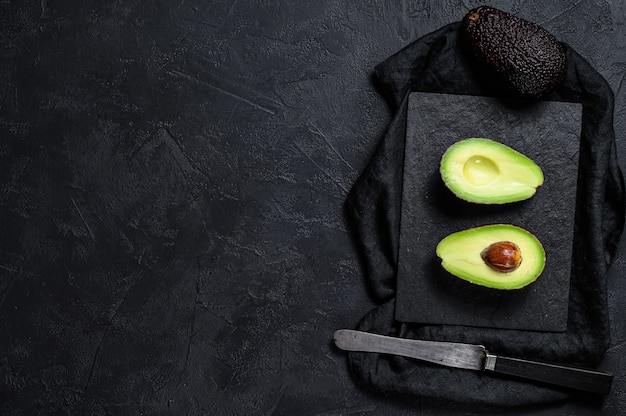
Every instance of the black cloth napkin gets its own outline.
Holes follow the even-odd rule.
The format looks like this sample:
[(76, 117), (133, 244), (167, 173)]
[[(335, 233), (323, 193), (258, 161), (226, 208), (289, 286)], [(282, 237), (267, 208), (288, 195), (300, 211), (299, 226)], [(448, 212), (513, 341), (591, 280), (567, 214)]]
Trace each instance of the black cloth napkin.
[[(624, 225), (624, 181), (617, 161), (613, 123), (613, 93), (603, 77), (583, 58), (566, 44), (569, 63), (566, 79), (558, 88), (542, 98), (546, 100), (580, 102), (583, 109), (568, 323), (566, 332), (542, 332), (397, 322), (394, 318), (394, 306), (400, 221), (407, 97), (411, 91), (488, 96), (510, 96), (515, 94), (477, 66), (469, 54), (456, 22), (424, 36), (375, 67), (376, 81), (395, 113), (385, 135), (370, 162), (353, 187), (346, 202), (346, 212), (362, 261), (367, 284), (379, 304), (358, 322), (357, 329), (391, 336), (484, 344), (496, 354), (593, 367), (599, 363), (610, 341), (607, 301), (607, 272), (613, 260)], [(349, 359), (350, 371), (359, 382), (379, 391), (400, 393), (454, 402), (509, 406), (560, 401), (579, 393), (539, 384), (477, 372), (452, 369), (398, 357), (368, 353), (350, 352)]]

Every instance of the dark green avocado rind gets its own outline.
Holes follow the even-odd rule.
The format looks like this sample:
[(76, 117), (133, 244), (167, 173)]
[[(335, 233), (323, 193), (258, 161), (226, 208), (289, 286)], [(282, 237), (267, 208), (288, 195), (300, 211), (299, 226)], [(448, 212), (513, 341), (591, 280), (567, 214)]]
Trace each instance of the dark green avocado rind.
[(469, 11), (462, 21), (461, 27), (475, 55), (488, 67), (505, 78), (514, 89), (523, 95), (537, 97), (556, 87), (564, 78), (567, 68), (567, 60), (565, 48), (553, 35), (539, 25), (506, 12), (487, 6), (482, 6)]

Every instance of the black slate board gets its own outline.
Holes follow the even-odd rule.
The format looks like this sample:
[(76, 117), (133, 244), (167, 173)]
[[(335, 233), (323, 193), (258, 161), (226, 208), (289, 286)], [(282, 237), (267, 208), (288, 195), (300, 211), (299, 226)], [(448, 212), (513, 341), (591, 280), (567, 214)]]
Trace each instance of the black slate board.
[[(505, 100), (487, 97), (418, 93), (412, 93), (409, 99), (406, 136), (398, 268), (396, 319), (400, 321), (546, 331), (562, 331), (566, 330), (573, 231), (582, 108), (580, 104), (531, 100)], [(538, 237), (546, 249), (547, 260), (545, 270), (536, 282), (522, 289), (511, 291), (494, 290), (471, 284), (448, 274), (441, 266), (435, 251), (437, 243), (448, 234), (468, 228), (491, 223), (509, 223), (523, 227)], [(500, 205), (481, 205), (468, 203), (457, 198), (444, 186), (439, 173), (439, 162), (447, 147), (456, 141), (471, 137), (484, 137), (499, 141), (532, 158), (543, 169), (545, 181), (532, 199), (515, 203)]]

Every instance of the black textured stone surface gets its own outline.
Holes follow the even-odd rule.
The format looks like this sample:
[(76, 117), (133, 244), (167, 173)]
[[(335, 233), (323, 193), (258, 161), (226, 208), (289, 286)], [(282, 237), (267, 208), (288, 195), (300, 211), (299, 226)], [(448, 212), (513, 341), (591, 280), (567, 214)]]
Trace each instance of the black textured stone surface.
[[(399, 321), (547, 331), (566, 331), (567, 320), (575, 210), (582, 109), (581, 104), (532, 100), (507, 100), (483, 97), (420, 93), (413, 93), (409, 98), (407, 122), (397, 284), (396, 317)], [(495, 290), (471, 284), (454, 277), (443, 269), (435, 252), (438, 242), (449, 234), (469, 228), (498, 223), (511, 224), (528, 230), (540, 240), (546, 252), (546, 265), (539, 279), (525, 288), (509, 291)], [(469, 203), (461, 200), (445, 187), (439, 171), (441, 157), (452, 143), (471, 137), (486, 137), (512, 147), (537, 163), (543, 171), (544, 183), (532, 198), (515, 203), (490, 205)]]
[[(189, 415), (472, 415), (484, 414), (484, 409), (429, 402), (419, 398), (383, 396), (358, 388), (349, 377), (344, 354), (331, 345), (332, 331), (351, 326), (373, 306), (343, 219), (342, 206), (350, 186), (367, 163), (389, 120), (389, 110), (371, 81), (372, 67), (410, 42), (461, 17), (480, 2), (435, 1), (361, 2), (336, 1), (269, 2), (136, 0), (108, 2), (44, 0), (40, 2), (0, 1), (0, 414)], [(606, 78), (616, 94), (615, 125), (620, 161), (626, 160), (623, 81), (626, 68), (626, 8), (621, 1), (590, 0), (553, 2), (502, 0), (490, 4), (541, 24), (586, 57)], [(609, 281), (613, 341), (600, 368), (617, 374), (610, 395), (598, 402), (573, 401), (545, 408), (515, 409), (507, 414), (566, 415), (617, 415), (625, 410), (625, 247), (623, 243)]]

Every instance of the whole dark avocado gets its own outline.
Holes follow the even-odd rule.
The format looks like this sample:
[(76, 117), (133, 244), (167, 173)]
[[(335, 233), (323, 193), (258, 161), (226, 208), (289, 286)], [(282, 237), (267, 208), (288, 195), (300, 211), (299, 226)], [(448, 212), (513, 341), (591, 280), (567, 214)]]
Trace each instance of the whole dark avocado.
[(489, 67), (506, 79), (514, 89), (523, 95), (538, 97), (557, 86), (564, 78), (567, 68), (567, 59), (565, 49), (552, 34), (536, 24), (508, 13), (489, 6), (482, 6), (469, 11), (462, 21), (462, 30), (467, 36), (475, 55)]

